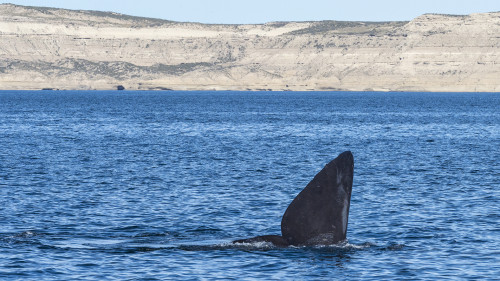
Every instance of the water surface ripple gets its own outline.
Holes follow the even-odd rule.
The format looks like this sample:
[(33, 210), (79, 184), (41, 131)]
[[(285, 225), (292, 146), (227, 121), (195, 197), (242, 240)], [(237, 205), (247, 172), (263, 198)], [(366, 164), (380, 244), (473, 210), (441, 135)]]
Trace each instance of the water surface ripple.
[[(500, 271), (500, 94), (479, 93), (213, 92), (57, 92), (1, 91), (0, 100), (0, 280), (82, 280), (249, 279), (350, 280), (413, 279), (496, 279)], [(289, 203), (324, 165), (344, 150), (351, 150), (355, 158), (355, 172), (348, 232), (348, 243), (336, 246), (275, 248), (265, 244), (232, 246), (230, 240), (264, 234), (279, 234), (281, 217)]]

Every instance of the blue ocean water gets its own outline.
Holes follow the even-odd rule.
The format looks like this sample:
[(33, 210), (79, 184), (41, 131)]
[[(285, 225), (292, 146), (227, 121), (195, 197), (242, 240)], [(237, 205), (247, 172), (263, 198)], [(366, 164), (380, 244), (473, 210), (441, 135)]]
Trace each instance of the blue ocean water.
[[(500, 273), (500, 93), (376, 93), (328, 92), (162, 92), (0, 91), (0, 280), (160, 280), (173, 279), (205, 280), (236, 279), (353, 280), (410, 279), (497, 279)], [(229, 241), (265, 234), (280, 234), (281, 217), (289, 203), (324, 165), (345, 150), (352, 150), (355, 159), (354, 180), (346, 244), (334, 246), (277, 248), (264, 244), (233, 246)]]

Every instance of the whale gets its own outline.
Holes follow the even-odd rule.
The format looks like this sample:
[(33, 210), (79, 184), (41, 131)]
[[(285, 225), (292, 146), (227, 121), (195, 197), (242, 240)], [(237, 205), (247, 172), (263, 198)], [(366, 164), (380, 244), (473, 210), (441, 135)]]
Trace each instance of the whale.
[(331, 245), (340, 243), (346, 241), (348, 219), (353, 182), (354, 160), (353, 154), (349, 151), (345, 151), (331, 161), (320, 171), (313, 178), (306, 186), (292, 201), (281, 218), (281, 235), (264, 235), (251, 238), (235, 240), (233, 244), (264, 242), (270, 243), (278, 247)]

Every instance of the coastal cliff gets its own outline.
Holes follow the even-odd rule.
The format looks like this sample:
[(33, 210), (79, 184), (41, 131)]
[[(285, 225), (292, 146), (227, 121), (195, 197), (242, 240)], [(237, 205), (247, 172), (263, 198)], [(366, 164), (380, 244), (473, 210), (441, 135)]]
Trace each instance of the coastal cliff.
[(115, 89), (120, 85), (129, 90), (271, 90), (426, 91), (500, 91), (500, 12), (461, 16), (426, 14), (407, 22), (347, 22), (331, 21), (309, 22), (276, 22), (254, 25), (221, 25), (190, 23), (135, 17), (114, 13), (20, 6), (4, 3), (0, 8), (0, 89)]

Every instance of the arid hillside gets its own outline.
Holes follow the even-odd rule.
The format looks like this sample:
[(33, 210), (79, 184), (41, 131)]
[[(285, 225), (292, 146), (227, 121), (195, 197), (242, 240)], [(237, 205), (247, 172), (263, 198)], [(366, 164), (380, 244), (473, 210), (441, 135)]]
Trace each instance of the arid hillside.
[(346, 90), (360, 91), (369, 90), (394, 91), (500, 91), (500, 12), (460, 16), (425, 14), (409, 22), (346, 22), (332, 21), (310, 22), (275, 22), (257, 25), (214, 25), (187, 23), (136, 17), (112, 13), (18, 6), (5, 4), (0, 6), (0, 89), (116, 89), (119, 84), (127, 89), (220, 90)]

